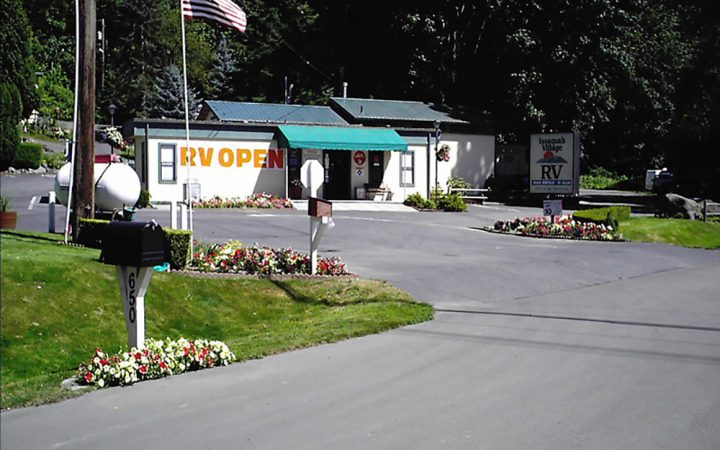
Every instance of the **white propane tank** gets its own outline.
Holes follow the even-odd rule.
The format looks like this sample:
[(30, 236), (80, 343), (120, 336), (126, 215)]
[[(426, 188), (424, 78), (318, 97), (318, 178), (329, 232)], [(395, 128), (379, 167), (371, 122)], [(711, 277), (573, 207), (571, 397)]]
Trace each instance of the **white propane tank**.
[[(95, 203), (97, 208), (104, 211), (109, 211), (134, 206), (139, 198), (141, 187), (139, 178), (136, 172), (126, 164), (118, 163), (94, 163)], [(55, 178), (55, 191), (57, 199), (62, 205), (67, 205), (71, 167), (71, 163), (67, 163), (58, 172)]]

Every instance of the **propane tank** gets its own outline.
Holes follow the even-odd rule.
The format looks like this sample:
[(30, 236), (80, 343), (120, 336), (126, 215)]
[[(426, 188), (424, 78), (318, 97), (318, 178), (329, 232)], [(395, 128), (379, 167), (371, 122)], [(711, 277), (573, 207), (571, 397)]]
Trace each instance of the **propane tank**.
[[(133, 207), (139, 198), (141, 187), (139, 178), (136, 172), (126, 164), (118, 163), (94, 163), (95, 207), (103, 211), (111, 211), (125, 207)], [(71, 164), (67, 163), (58, 172), (55, 178), (55, 191), (57, 199), (62, 204), (67, 206), (71, 168)]]

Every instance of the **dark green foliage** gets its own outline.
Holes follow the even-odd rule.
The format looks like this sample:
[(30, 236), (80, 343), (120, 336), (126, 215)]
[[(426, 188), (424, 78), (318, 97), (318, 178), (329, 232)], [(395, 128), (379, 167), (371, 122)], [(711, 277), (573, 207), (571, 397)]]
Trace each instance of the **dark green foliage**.
[(408, 196), (404, 202), (405, 205), (420, 209), (437, 209), (436, 203), (431, 199), (425, 199), (420, 193), (415, 193)]
[(44, 148), (41, 144), (29, 142), (24, 142), (19, 145), (14, 164), (15, 169), (38, 169), (44, 160), (45, 152)]
[(109, 220), (89, 219), (82, 218), (78, 220), (80, 229), (78, 236), (77, 243), (89, 247), (98, 249), (102, 247), (102, 243), (105, 232), (110, 221)]
[(631, 213), (631, 208), (628, 206), (611, 206), (613, 207), (591, 209), (578, 211), (573, 214), (573, 219), (578, 221), (595, 223), (600, 224), (610, 224), (622, 221), (629, 220)]
[(16, 115), (12, 113), (16, 119), (15, 126), (19, 121), (21, 117), (28, 117), (33, 109), (38, 106), (38, 95), (36, 87), (36, 72), (37, 68), (31, 50), (34, 41), (23, 2), (19, 0), (0, 0), (0, 41), (0, 83), (9, 83), (15, 86), (19, 92), (20, 108)]
[(20, 140), (19, 131), (17, 127), (20, 118), (21, 108), (20, 95), (16, 86), (11, 83), (0, 83), (0, 170), (5, 170), (13, 164), (16, 158)]
[(43, 161), (46, 166), (51, 169), (59, 169), (63, 167), (67, 162), (67, 157), (62, 153), (47, 152), (44, 156)]
[(448, 212), (463, 212), (467, 210), (467, 205), (464, 199), (461, 195), (457, 194), (448, 194), (438, 198), (437, 203), (438, 208)]
[(473, 187), (470, 183), (459, 177), (450, 177), (447, 181), (446, 185), (447, 185), (448, 189), (452, 188), (456, 188), (469, 189)]
[(589, 170), (588, 174), (581, 175), (580, 180), (580, 187), (584, 189), (617, 189), (621, 188), (622, 184), (628, 182), (628, 177), (624, 175), (619, 175), (616, 173), (600, 167)]
[(141, 189), (140, 195), (137, 202), (135, 206), (135, 208), (145, 208), (149, 206), (150, 204), (151, 195), (149, 191), (146, 189)]
[(607, 215), (607, 217), (605, 223), (606, 225), (612, 227), (613, 231), (618, 231), (619, 229), (619, 222), (612, 211), (610, 211)]
[(192, 239), (192, 232), (185, 230), (175, 230), (166, 228), (164, 229), (167, 239), (167, 253), (170, 265), (173, 270), (184, 270), (189, 263), (191, 255), (190, 247)]

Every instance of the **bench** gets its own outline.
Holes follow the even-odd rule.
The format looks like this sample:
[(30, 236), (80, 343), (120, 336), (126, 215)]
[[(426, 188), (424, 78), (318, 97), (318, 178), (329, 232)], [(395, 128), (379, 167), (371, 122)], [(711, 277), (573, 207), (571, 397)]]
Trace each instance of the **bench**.
[(448, 187), (448, 194), (459, 193), (465, 200), (477, 200), (480, 204), (484, 204), (484, 201), (488, 198), (486, 194), (491, 190), (483, 188), (464, 188)]
[(704, 221), (708, 221), (708, 216), (720, 216), (720, 203), (703, 200), (703, 215)]

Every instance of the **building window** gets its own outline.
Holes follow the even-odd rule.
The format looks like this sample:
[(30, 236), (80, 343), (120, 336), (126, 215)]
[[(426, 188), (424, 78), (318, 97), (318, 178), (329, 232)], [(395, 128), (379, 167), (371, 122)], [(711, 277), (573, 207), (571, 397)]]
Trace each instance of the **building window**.
[(176, 162), (176, 149), (175, 145), (167, 144), (160, 144), (159, 149), (159, 183), (176, 183), (177, 179)]
[(414, 187), (414, 168), (415, 164), (414, 151), (407, 151), (401, 153), (400, 167), (400, 186), (405, 187)]

